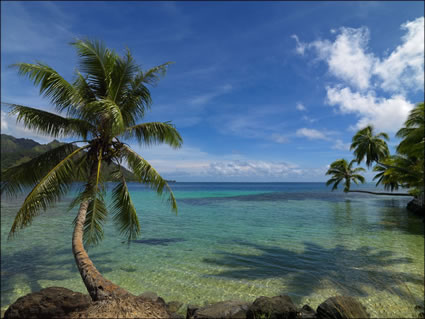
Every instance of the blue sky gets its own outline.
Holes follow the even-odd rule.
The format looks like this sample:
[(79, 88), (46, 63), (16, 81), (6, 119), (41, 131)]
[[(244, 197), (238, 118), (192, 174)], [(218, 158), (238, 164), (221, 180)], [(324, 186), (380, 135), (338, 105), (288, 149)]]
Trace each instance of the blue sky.
[[(26, 79), (18, 77), (15, 69), (7, 67), (12, 63), (42, 61), (56, 69), (67, 79), (71, 79), (77, 63), (75, 52), (68, 43), (77, 38), (99, 39), (122, 54), (128, 46), (139, 64), (146, 69), (170, 61), (174, 62), (167, 74), (151, 92), (153, 99), (152, 110), (143, 121), (173, 121), (184, 139), (184, 146), (177, 151), (163, 145), (146, 148), (133, 145), (164, 177), (184, 181), (325, 181), (327, 165), (339, 158), (352, 159), (348, 147), (355, 130), (370, 123), (379, 131), (389, 132), (391, 138), (390, 145), (392, 149), (397, 142), (394, 136), (414, 104), (424, 100), (424, 2), (146, 2), (1, 2), (1, 98), (3, 102), (17, 103), (52, 111), (52, 106), (38, 94), (38, 90)], [(48, 137), (35, 135), (16, 124), (3, 107), (2, 112), (2, 133), (31, 138), (43, 143), (50, 141)]]

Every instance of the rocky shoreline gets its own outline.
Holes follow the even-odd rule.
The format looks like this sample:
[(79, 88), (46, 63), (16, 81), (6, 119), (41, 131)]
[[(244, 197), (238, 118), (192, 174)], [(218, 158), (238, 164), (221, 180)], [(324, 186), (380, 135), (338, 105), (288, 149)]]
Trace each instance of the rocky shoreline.
[[(12, 319), (23, 318), (27, 319), (56, 318), (158, 318), (185, 319), (237, 318), (256, 319), (334, 319), (357, 318), (371, 318), (364, 306), (355, 298), (348, 296), (337, 296), (326, 299), (315, 310), (308, 305), (297, 307), (288, 295), (283, 295), (272, 297), (258, 297), (253, 303), (236, 300), (228, 300), (203, 306), (187, 305), (177, 301), (166, 301), (153, 292), (146, 292), (138, 296), (130, 295), (124, 298), (93, 302), (88, 295), (60, 287), (50, 287), (21, 297), (7, 309), (4, 315), (4, 319)], [(414, 308), (418, 313), (418, 318), (424, 318), (424, 310), (422, 305)]]
[(370, 318), (362, 304), (352, 297), (340, 296), (328, 298), (314, 310), (306, 304), (300, 308), (295, 305), (289, 296), (285, 295), (270, 297), (259, 297), (252, 303), (235, 300), (224, 301), (200, 307), (193, 305), (184, 306), (181, 302), (175, 301), (165, 302), (165, 300), (152, 292), (146, 292), (138, 296), (130, 296), (124, 300), (114, 300), (98, 302), (92, 302), (90, 296), (59, 287), (50, 287), (27, 295), (20, 298), (6, 310), (4, 319), (27, 318), (141, 318), (179, 318), (183, 319), (218, 318), (243, 318), (252, 319), (256, 318), (311, 319)]

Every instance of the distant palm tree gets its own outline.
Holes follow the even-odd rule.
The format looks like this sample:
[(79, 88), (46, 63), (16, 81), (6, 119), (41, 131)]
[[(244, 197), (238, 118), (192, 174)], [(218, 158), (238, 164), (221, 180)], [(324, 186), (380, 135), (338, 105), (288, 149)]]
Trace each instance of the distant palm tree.
[(402, 138), (402, 140), (397, 148), (397, 153), (404, 154), (410, 157), (422, 158), (423, 160), (424, 154), (424, 150), (425, 132), (424, 128), (425, 122), (425, 117), (424, 104), (423, 102), (416, 105), (416, 107), (412, 110), (402, 128), (397, 132), (396, 136)]
[(364, 177), (356, 173), (361, 172), (366, 170), (360, 167), (353, 169), (352, 167), (356, 160), (352, 160), (349, 164), (345, 159), (340, 159), (333, 162), (330, 167), (326, 173), (326, 175), (332, 175), (332, 178), (327, 181), (326, 184), (328, 186), (333, 184), (332, 191), (336, 189), (341, 182), (344, 181), (344, 192), (349, 192), (350, 190), (351, 182), (358, 184), (358, 182), (364, 183), (365, 181)]
[[(103, 169), (112, 163), (116, 164), (115, 178), (119, 181), (112, 191), (112, 204), (110, 208), (113, 214), (113, 219), (122, 234), (129, 241), (135, 239), (140, 233), (139, 219), (129, 193), (128, 187), (122, 171), (122, 163), (125, 162), (139, 181), (148, 185), (161, 195), (166, 190), (173, 211), (178, 212), (175, 198), (167, 183), (147, 161), (124, 143), (124, 139), (134, 139), (143, 145), (166, 143), (175, 148), (181, 147), (182, 139), (175, 127), (168, 122), (154, 122), (138, 124), (152, 104), (149, 89), (145, 86), (157, 83), (160, 75), (164, 74), (169, 62), (144, 72), (135, 63), (129, 50), (121, 57), (111, 50), (105, 48), (101, 42), (82, 40), (71, 43), (76, 49), (79, 56), (79, 66), (81, 73), (76, 70), (74, 82), (69, 83), (52, 68), (42, 63), (31, 64), (25, 63), (16, 63), (20, 75), (26, 76), (40, 87), (40, 93), (47, 97), (56, 108), (56, 114), (25, 106), (13, 104), (11, 113), (17, 114), (17, 121), (22, 122), (28, 128), (53, 137), (77, 137), (82, 146), (77, 147), (74, 143), (67, 143), (25, 163), (11, 168), (3, 173), (1, 191), (7, 195), (14, 195), (32, 186), (17, 214), (10, 231), (9, 238), (13, 236), (18, 230), (30, 225), (34, 217), (62, 198), (75, 180), (83, 180), (87, 181), (72, 204), (79, 204), (79, 210), (74, 222), (74, 229), (72, 241), (73, 253), (84, 284), (93, 300), (101, 300), (114, 296), (128, 294), (126, 291), (103, 277), (93, 264), (84, 248), (84, 244), (97, 244), (103, 237), (103, 225), (108, 213), (104, 197), (105, 191), (103, 176)], [(66, 112), (66, 117), (57, 115)]]
[(383, 159), (387, 158), (390, 154), (387, 144), (385, 140), (389, 140), (389, 136), (385, 133), (381, 133), (374, 135), (374, 130), (373, 126), (369, 125), (368, 126), (358, 131), (353, 137), (351, 146), (349, 150), (354, 150), (354, 154), (359, 165), (364, 158), (367, 165), (365, 166), (370, 167), (374, 162), (378, 162)]

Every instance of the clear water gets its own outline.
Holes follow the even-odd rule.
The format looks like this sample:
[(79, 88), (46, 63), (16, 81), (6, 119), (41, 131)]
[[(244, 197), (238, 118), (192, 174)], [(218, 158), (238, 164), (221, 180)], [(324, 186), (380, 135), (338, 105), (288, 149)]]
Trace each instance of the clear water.
[[(373, 317), (417, 317), (416, 305), (424, 303), (424, 223), (405, 209), (409, 198), (332, 192), (321, 183), (176, 183), (171, 185), (178, 200), (179, 212), (177, 217), (156, 194), (137, 184), (130, 184), (131, 194), (142, 224), (142, 241), (128, 245), (120, 238), (112, 223), (106, 224), (104, 241), (98, 246), (89, 249), (89, 254), (97, 267), (107, 278), (136, 294), (149, 290), (157, 293), (167, 301), (175, 300), (198, 305), (229, 299), (252, 301), (259, 296), (290, 295), (298, 306), (308, 304), (315, 308), (328, 297), (336, 295), (351, 295), (359, 298)], [(73, 195), (35, 219), (30, 227), (22, 231), (15, 239), (7, 241), (7, 235), (14, 217), (22, 200), (1, 200), (1, 306), (3, 311), (19, 297), (49, 286), (61, 286), (77, 291), (86, 292), (74, 262), (71, 247), (72, 223), (77, 210), (66, 212)]]

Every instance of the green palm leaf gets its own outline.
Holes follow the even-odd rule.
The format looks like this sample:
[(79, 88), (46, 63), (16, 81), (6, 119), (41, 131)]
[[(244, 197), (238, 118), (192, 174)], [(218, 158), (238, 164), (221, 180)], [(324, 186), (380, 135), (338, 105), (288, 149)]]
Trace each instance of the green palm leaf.
[(10, 114), (17, 114), (17, 122), (23, 122), (24, 126), (41, 134), (48, 135), (54, 137), (68, 137), (77, 136), (86, 139), (89, 133), (94, 131), (94, 127), (89, 123), (81, 119), (67, 118), (48, 112), (25, 106), (15, 104), (3, 103), (12, 107)]
[(57, 201), (69, 190), (69, 187), (73, 180), (74, 173), (73, 168), (73, 160), (76, 155), (88, 146), (84, 146), (77, 149), (67, 156), (44, 176), (26, 197), (22, 206), (18, 212), (12, 225), (9, 235), (9, 237), (12, 237), (18, 229), (21, 229), (29, 225), (32, 221), (34, 217), (38, 215), (41, 209), (46, 210), (48, 206)]
[(72, 108), (83, 100), (81, 97), (72, 85), (69, 83), (52, 68), (45, 64), (39, 63), (35, 64), (23, 63), (18, 63), (11, 66), (14, 67), (18, 67), (18, 75), (27, 76), (36, 86), (40, 85), (40, 93), (49, 98), (52, 104), (55, 105), (57, 110), (61, 111), (68, 108)]
[(140, 233), (140, 225), (136, 210), (134, 206), (130, 197), (129, 191), (124, 176), (119, 168), (118, 173), (119, 182), (114, 188), (112, 192), (112, 208), (114, 215), (114, 220), (118, 227), (120, 232), (128, 241), (136, 239)]
[(174, 125), (170, 124), (170, 122), (152, 122), (148, 123), (145, 123), (133, 126), (127, 128), (123, 136), (127, 138), (135, 137), (140, 144), (150, 145), (154, 144), (165, 143), (175, 148), (181, 147), (183, 141), (182, 138), (176, 129)]
[(141, 182), (145, 183), (153, 189), (161, 196), (165, 190), (169, 195), (168, 200), (170, 204), (172, 209), (177, 213), (177, 205), (176, 200), (172, 191), (168, 184), (148, 162), (133, 150), (127, 146), (123, 144), (122, 150), (123, 154), (127, 160), (130, 168), (135, 175)]
[[(55, 165), (55, 164), (60, 162), (74, 151), (76, 146), (71, 143), (60, 146), (44, 153), (35, 158), (16, 166), (14, 166), (2, 172), (1, 195), (6, 194), (6, 196), (12, 196), (22, 192), (28, 187), (32, 187), (46, 175)], [(72, 158), (75, 159), (77, 155)]]

